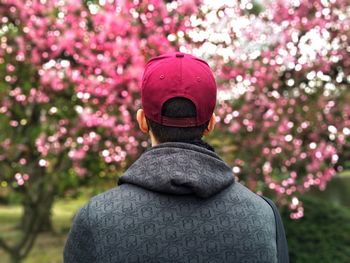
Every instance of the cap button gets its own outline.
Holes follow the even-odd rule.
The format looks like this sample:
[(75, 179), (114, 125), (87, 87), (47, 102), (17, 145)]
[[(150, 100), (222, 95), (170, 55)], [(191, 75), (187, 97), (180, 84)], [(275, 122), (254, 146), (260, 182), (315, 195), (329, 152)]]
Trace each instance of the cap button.
[(184, 54), (179, 52), (180, 53), (176, 53), (176, 57), (184, 57)]

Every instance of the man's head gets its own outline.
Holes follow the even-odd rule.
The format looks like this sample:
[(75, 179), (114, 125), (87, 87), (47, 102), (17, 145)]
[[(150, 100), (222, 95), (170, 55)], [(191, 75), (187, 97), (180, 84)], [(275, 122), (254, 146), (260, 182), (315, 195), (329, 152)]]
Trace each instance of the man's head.
[(142, 98), (142, 109), (138, 110), (137, 114), (137, 118), (141, 131), (150, 133), (152, 144), (174, 141), (181, 142), (186, 142), (200, 139), (204, 135), (209, 134), (213, 129), (215, 125), (215, 116), (213, 112), (216, 104), (216, 84), (212, 73), (207, 63), (202, 60), (190, 55), (177, 52), (160, 56), (152, 59), (147, 63), (143, 77), (141, 94)]

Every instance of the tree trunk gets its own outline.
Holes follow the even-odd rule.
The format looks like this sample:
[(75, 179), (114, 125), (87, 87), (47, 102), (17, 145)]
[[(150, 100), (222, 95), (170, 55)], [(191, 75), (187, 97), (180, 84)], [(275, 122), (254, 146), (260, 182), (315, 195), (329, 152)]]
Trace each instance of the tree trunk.
[(13, 263), (21, 263), (22, 260), (20, 256), (16, 253), (17, 254), (10, 254), (10, 262)]
[(41, 219), (40, 218), (41, 223), (40, 227), (39, 232), (49, 232), (53, 231), (52, 218), (52, 209), (54, 198), (54, 196), (49, 194), (45, 194), (41, 201), (35, 203), (31, 203), (33, 202), (27, 200), (23, 202), (23, 215), (21, 219), (21, 223), (20, 226), (22, 230), (28, 229), (28, 224), (30, 224), (30, 222), (27, 218), (32, 218), (33, 214), (39, 212)]

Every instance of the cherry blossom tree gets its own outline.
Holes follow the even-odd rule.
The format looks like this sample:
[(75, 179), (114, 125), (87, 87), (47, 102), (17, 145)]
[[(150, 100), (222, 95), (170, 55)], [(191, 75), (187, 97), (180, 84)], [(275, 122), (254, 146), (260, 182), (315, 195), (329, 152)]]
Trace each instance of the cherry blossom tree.
[(274, 195), (279, 203), (289, 202), (292, 219), (303, 217), (303, 207), (298, 197), (312, 186), (324, 190), (327, 184), (337, 172), (342, 170), (343, 162), (349, 154), (350, 136), (350, 95), (349, 91), (350, 75), (350, 20), (349, 11), (350, 5), (348, 1), (297, 1), (279, 0), (277, 1), (223, 1), (225, 4), (209, 1), (203, 5), (199, 14), (191, 19), (194, 29), (189, 31), (188, 35), (195, 43), (192, 52), (210, 60), (216, 72), (220, 87), (219, 103), (220, 107), (218, 120), (221, 125), (221, 132), (226, 133), (228, 149), (223, 155), (231, 154), (233, 158), (233, 172), (253, 190), (261, 193)]

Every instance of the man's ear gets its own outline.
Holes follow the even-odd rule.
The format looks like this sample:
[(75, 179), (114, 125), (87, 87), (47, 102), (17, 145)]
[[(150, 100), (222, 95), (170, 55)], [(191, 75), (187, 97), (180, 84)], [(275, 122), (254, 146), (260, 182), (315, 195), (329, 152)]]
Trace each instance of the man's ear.
[(144, 110), (142, 109), (138, 109), (137, 112), (136, 116), (137, 120), (140, 130), (144, 133), (148, 133), (149, 129), (148, 124), (146, 120), (145, 113), (144, 115)]
[(209, 121), (208, 127), (207, 127), (203, 133), (203, 136), (206, 136), (210, 134), (214, 129), (216, 122), (216, 117), (215, 113), (213, 113)]

